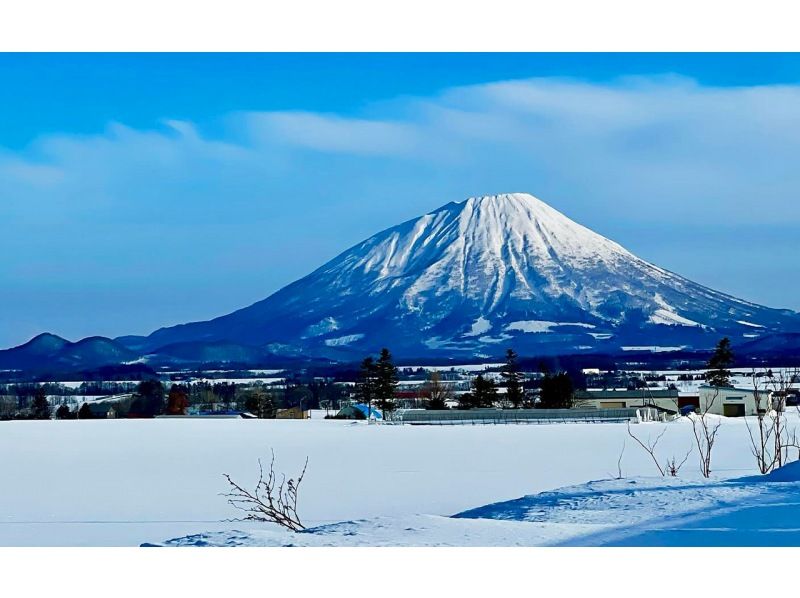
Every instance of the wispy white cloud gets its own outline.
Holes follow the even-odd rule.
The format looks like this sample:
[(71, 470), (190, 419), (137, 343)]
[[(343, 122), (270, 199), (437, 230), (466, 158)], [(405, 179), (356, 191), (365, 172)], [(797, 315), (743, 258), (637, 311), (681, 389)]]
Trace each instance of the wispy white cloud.
[(403, 155), (413, 151), (421, 138), (414, 124), (354, 118), (346, 118), (336, 115), (319, 114), (306, 112), (270, 112), (266, 113), (251, 113), (244, 115), (249, 130), (255, 139), (272, 143), (277, 140), (287, 144), (325, 152), (339, 152), (368, 155)]
[[(762, 206), (782, 207), (800, 183), (800, 86), (725, 88), (706, 87), (680, 77), (631, 78), (605, 84), (557, 79), (509, 81), (446, 90), (434, 98), (407, 98), (384, 106), (381, 114), (363, 117), (303, 112), (250, 112), (228, 116), (228, 131), (213, 138), (203, 134), (201, 124), (167, 120), (159, 130), (138, 130), (112, 122), (103, 133), (89, 136), (46, 135), (23, 153), (4, 152), (0, 157), (5, 192), (38, 194), (44, 200), (61, 192), (90, 201), (93, 195), (134, 199), (139, 188), (146, 203), (145, 190), (180, 182), (225, 185), (225, 177), (263, 178), (263, 186), (282, 188), (298, 182), (289, 180), (312, 164), (320, 173), (336, 165), (343, 180), (352, 182), (351, 168), (362, 179), (392, 175), (392, 165), (405, 176), (412, 168), (419, 168), (419, 176), (407, 182), (410, 189), (426, 189), (434, 170), (437, 191), (448, 174), (457, 180), (466, 171), (477, 190), (498, 191), (507, 188), (504, 178), (519, 186), (520, 173), (529, 172), (525, 187), (535, 193), (543, 188), (564, 190), (550, 200), (570, 203), (576, 183), (583, 189), (593, 188), (597, 201), (639, 202), (643, 196), (665, 201), (674, 207), (699, 201), (737, 201), (758, 190)], [(358, 156), (360, 163), (351, 162), (342, 170), (341, 156)], [(175, 194), (170, 201), (193, 202), (192, 196)], [(374, 158), (382, 160), (379, 170), (364, 169)], [(595, 203), (585, 190), (576, 203)], [(442, 200), (461, 192), (458, 184)]]

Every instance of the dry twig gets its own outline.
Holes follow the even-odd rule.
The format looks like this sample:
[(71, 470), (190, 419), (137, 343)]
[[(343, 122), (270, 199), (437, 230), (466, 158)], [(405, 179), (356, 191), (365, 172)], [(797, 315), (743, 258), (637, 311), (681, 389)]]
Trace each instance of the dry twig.
[(305, 529), (299, 518), (297, 511), (298, 492), (306, 471), (308, 463), (308, 457), (299, 476), (296, 480), (281, 474), (281, 479), (279, 484), (274, 469), (275, 456), (273, 451), (268, 473), (265, 480), (263, 464), (259, 458), (259, 479), (254, 491), (248, 491), (232, 480), (228, 474), (222, 474), (233, 489), (231, 492), (223, 494), (234, 507), (245, 512), (247, 516), (232, 521), (249, 521), (272, 522), (294, 531), (299, 531)]

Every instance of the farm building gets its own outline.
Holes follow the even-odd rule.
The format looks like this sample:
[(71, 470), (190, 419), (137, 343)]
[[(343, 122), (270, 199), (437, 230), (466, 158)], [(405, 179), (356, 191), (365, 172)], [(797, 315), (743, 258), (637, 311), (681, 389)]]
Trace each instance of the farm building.
[(654, 407), (632, 407), (613, 409), (582, 408), (574, 409), (504, 409), (484, 408), (464, 410), (457, 409), (437, 410), (412, 409), (406, 410), (398, 410), (393, 417), (393, 422), (401, 424), (422, 425), (530, 424), (635, 422), (640, 421), (663, 421), (666, 415)]
[(575, 396), (575, 401), (578, 408), (619, 409), (653, 406), (665, 411), (677, 413), (679, 405), (679, 392), (674, 389), (660, 389), (645, 388), (634, 390), (598, 390), (576, 391)]
[(278, 409), (276, 413), (276, 419), (309, 419), (309, 410), (302, 410), (299, 406), (295, 406), (290, 408), (284, 409)]
[(701, 409), (708, 409), (709, 413), (731, 417), (737, 417), (757, 415), (759, 411), (773, 410), (784, 411), (786, 399), (782, 393), (764, 391), (756, 392), (753, 388), (731, 387), (717, 387), (704, 385), (699, 388), (699, 400)]

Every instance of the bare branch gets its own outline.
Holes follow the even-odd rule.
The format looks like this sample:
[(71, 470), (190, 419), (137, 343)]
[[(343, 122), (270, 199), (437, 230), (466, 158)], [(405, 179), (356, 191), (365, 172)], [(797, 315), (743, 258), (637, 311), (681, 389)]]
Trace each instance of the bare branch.
[(299, 518), (297, 511), (298, 492), (305, 475), (308, 463), (308, 456), (300, 474), (296, 480), (291, 478), (287, 479), (285, 474), (281, 474), (281, 481), (276, 489), (277, 478), (274, 470), (275, 455), (273, 450), (268, 473), (265, 480), (263, 464), (259, 458), (259, 479), (253, 492), (247, 490), (232, 480), (228, 474), (222, 474), (232, 488), (231, 492), (223, 494), (228, 500), (229, 504), (246, 513), (246, 517), (232, 521), (249, 521), (272, 522), (294, 531), (299, 531), (305, 529)]
[(628, 422), (627, 427), (628, 435), (636, 441), (650, 456), (661, 475), (665, 477), (665, 472), (655, 455), (655, 450), (659, 442), (667, 430), (665, 428), (660, 432), (654, 440), (648, 439), (647, 443), (645, 443), (632, 433), (630, 426), (630, 422)]
[(690, 446), (689, 449), (682, 460), (678, 463), (677, 460), (674, 456), (666, 462), (665, 471), (672, 477), (677, 477), (679, 472), (681, 468), (686, 462), (691, 454), (694, 447)]

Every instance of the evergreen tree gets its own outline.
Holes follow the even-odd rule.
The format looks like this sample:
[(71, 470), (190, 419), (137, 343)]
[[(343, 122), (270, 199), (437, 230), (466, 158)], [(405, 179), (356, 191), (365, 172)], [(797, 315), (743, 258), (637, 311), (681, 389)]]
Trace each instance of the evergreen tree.
[(47, 399), (46, 392), (43, 387), (38, 387), (35, 393), (32, 406), (32, 418), (39, 420), (43, 420), (50, 419), (51, 412), (51, 408)]
[(358, 402), (364, 404), (367, 408), (367, 419), (371, 413), (371, 406), (376, 399), (377, 389), (377, 365), (371, 356), (365, 358), (362, 362), (360, 368), (359, 376), (355, 386), (355, 397)]
[(71, 413), (69, 407), (63, 402), (57, 409), (55, 415), (56, 419), (71, 419)]
[(84, 402), (80, 408), (77, 414), (77, 419), (92, 419), (93, 415), (91, 410), (88, 404)]
[(385, 418), (394, 408), (395, 390), (398, 384), (399, 378), (397, 369), (393, 363), (392, 356), (387, 348), (383, 348), (375, 365), (376, 380), (375, 391), (375, 396), (378, 406), (381, 410)]
[(523, 377), (517, 362), (517, 355), (510, 347), (506, 353), (506, 363), (501, 372), (501, 375), (505, 382), (507, 390), (506, 396), (508, 400), (514, 408), (518, 408), (522, 403), (524, 398), (524, 394), (522, 385)]
[(734, 359), (729, 338), (725, 337), (719, 341), (712, 356), (707, 364), (708, 370), (706, 376), (707, 383), (711, 386), (720, 387), (731, 387), (731, 373), (730, 368), (733, 363)]
[(245, 409), (259, 418), (264, 419), (273, 419), (276, 415), (275, 404), (272, 395), (260, 388), (254, 388), (246, 391), (244, 398)]
[(485, 378), (480, 374), (472, 380), (472, 390), (471, 395), (472, 399), (471, 404), (477, 408), (485, 408), (492, 407), (496, 399), (497, 391), (495, 383), (490, 379)]
[(147, 418), (162, 414), (164, 410), (164, 388), (162, 383), (157, 380), (144, 380), (138, 384), (135, 398), (131, 405), (129, 417), (142, 417)]
[(474, 404), (474, 399), (472, 393), (463, 393), (458, 396), (458, 409), (462, 410), (467, 409), (473, 408)]
[(540, 402), (539, 404), (540, 408), (557, 409), (562, 409), (571, 408), (574, 403), (574, 388), (572, 380), (567, 372), (560, 372), (554, 375), (546, 372), (541, 382)]
[(313, 394), (307, 385), (298, 383), (290, 385), (285, 389), (284, 396), (284, 401), (287, 408), (298, 407), (302, 410), (313, 408)]

